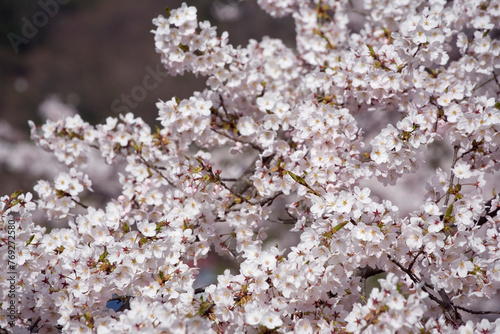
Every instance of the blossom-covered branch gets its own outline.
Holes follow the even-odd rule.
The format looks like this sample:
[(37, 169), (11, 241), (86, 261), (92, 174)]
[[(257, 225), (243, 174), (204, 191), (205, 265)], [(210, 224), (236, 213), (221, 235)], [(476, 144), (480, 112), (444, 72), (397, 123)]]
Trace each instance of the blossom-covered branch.
[[(246, 46), (231, 46), (226, 32), (220, 34), (208, 21), (198, 21), (196, 8), (184, 4), (154, 19), (154, 44), (164, 66), (172, 76), (190, 72), (206, 82), (206, 89), (182, 100), (170, 97), (157, 103), (159, 127), (155, 130), (131, 113), (107, 118), (104, 124), (91, 125), (75, 114), (37, 126), (30, 121), (33, 141), (68, 167), (50, 180), (40, 180), (34, 190), (39, 194), (36, 206), (29, 191), (1, 198), (2, 263), (15, 269), (14, 293), (9, 294), (9, 280), (3, 279), (2, 311), (16, 304), (15, 318), (0, 317), (0, 327), (23, 332), (69, 332), (126, 333), (130, 332), (235, 333), (444, 333), (467, 332), (494, 333), (500, 329), (500, 320), (483, 316), (499, 314), (497, 293), (500, 286), (499, 196), (491, 188), (497, 187), (500, 164), (500, 92), (496, 72), (500, 67), (500, 4), (496, 1), (433, 1), (259, 0), (260, 6), (275, 18), (291, 14), (296, 24), (297, 42), (294, 50), (277, 39), (250, 40)], [(121, 187), (103, 203), (93, 200), (92, 186), (98, 183), (87, 172), (90, 156), (100, 156), (112, 169)], [(198, 283), (206, 260), (223, 257), (222, 267), (210, 284)], [(421, 198), (400, 186), (412, 173), (427, 172), (418, 186), (427, 193)], [(379, 190), (390, 184), (398, 196), (412, 202), (413, 209), (405, 213)], [(454, 157), (442, 158), (437, 168), (427, 161), (434, 147), (445, 147)], [(48, 231), (36, 222), (39, 212), (65, 226)], [(369, 285), (368, 278), (381, 274), (377, 287)], [(15, 230), (15, 252), (7, 236)], [(120, 300), (123, 305), (112, 310), (107, 303)]]

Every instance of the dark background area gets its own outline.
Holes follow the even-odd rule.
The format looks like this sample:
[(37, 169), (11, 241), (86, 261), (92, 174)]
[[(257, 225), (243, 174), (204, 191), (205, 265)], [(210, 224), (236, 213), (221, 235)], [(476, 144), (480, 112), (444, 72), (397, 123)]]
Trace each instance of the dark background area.
[[(46, 12), (41, 3), (58, 3), (57, 0), (5, 0), (0, 7), (0, 29), (2, 37), (0, 48), (0, 117), (16, 127), (27, 130), (27, 119), (38, 121), (36, 111), (41, 102), (50, 94), (57, 94), (63, 102), (75, 105), (85, 120), (93, 124), (101, 122), (108, 116), (117, 116), (110, 108), (111, 103), (124, 93), (128, 95), (133, 87), (141, 84), (148, 66), (154, 69), (160, 61), (160, 55), (155, 52), (152, 19), (161, 14), (166, 15), (165, 7), (177, 8), (183, 3), (179, 0), (145, 0), (138, 2), (82, 0), (73, 0), (59, 7), (57, 13), (44, 25), (39, 25), (38, 31), (27, 43), (19, 44), (19, 52), (16, 53), (9, 38), (13, 33), (22, 37), (27, 21), (36, 25)], [(236, 45), (246, 45), (249, 38), (260, 39), (265, 35), (283, 39), (289, 44), (294, 43), (294, 26), (291, 18), (277, 20), (270, 17), (258, 7), (254, 0), (239, 1), (235, 0), (215, 1), (199, 0), (186, 2), (198, 8), (198, 18), (209, 21), (218, 28), (218, 34), (228, 30), (230, 42)], [(187, 75), (166, 79), (133, 110), (134, 114), (142, 117), (150, 124), (154, 123), (157, 112), (155, 104), (159, 99), (170, 99), (173, 95), (182, 98), (189, 97), (193, 91), (203, 89), (206, 79)], [(223, 20), (215, 9), (223, 6), (231, 6), (238, 10), (241, 16), (232, 20)]]
[[(183, 0), (147, 0), (126, 2), (122, 1), (70, 0), (64, 5), (55, 0), (1, 0), (0, 9), (0, 122), (6, 122), (17, 129), (15, 136), (0, 129), (0, 140), (9, 142), (21, 140), (29, 141), (28, 119), (40, 125), (43, 121), (37, 113), (40, 104), (48, 97), (55, 94), (64, 102), (75, 106), (84, 120), (92, 124), (102, 123), (108, 116), (118, 116), (111, 108), (111, 103), (123, 94), (130, 94), (132, 88), (142, 83), (148, 68), (155, 69), (160, 62), (160, 55), (155, 52), (152, 19), (160, 15), (166, 15), (165, 7), (176, 8), (182, 4)], [(295, 33), (292, 18), (274, 19), (258, 7), (255, 0), (198, 0), (185, 2), (198, 8), (198, 19), (210, 21), (217, 29), (218, 35), (228, 30), (230, 42), (234, 45), (246, 45), (250, 38), (260, 40), (264, 35), (282, 39), (290, 46), (294, 46)], [(187, 75), (166, 78), (153, 90), (148, 92), (147, 97), (131, 110), (137, 116), (141, 116), (149, 125), (154, 125), (157, 114), (156, 102), (160, 99), (165, 100), (174, 97), (187, 98), (196, 90), (203, 90), (206, 78)], [(0, 195), (9, 194), (19, 189), (30, 192), (37, 178), (5, 167), (0, 160)], [(16, 38), (24, 39), (27, 31), (31, 35), (16, 46)], [(35, 33), (26, 26), (31, 25), (37, 29)]]

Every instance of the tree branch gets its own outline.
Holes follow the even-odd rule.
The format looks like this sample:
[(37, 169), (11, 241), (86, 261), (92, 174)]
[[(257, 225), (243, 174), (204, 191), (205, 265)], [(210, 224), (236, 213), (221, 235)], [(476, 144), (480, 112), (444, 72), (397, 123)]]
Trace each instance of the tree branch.
[[(451, 316), (451, 320), (457, 328), (464, 323), (462, 319), (460, 314), (458, 313), (457, 308), (453, 303), (444, 289), (439, 290), (438, 294), (440, 295), (441, 299), (438, 298), (433, 295), (430, 290), (435, 293), (434, 286), (423, 281), (422, 290), (428, 294), (430, 299), (434, 301), (444, 309)], [(404, 272), (410, 277), (410, 279), (416, 283), (422, 282), (422, 280), (415, 276), (410, 268), (406, 268), (396, 260), (392, 258), (388, 253), (387, 256), (391, 262), (395, 264)], [(419, 252), (416, 257), (421, 253)]]
[(236, 138), (233, 137), (214, 127), (212, 127), (211, 130), (220, 135), (228, 138), (236, 142), (241, 142), (239, 143), (245, 144), (250, 146), (256, 150), (260, 152), (264, 151), (261, 148), (255, 144), (250, 142), (247, 142), (243, 140)]
[(457, 161), (458, 160), (457, 155), (459, 148), (459, 146), (455, 146), (454, 149), (453, 161), (451, 167), (450, 171), (450, 175), (448, 189), (445, 200), (444, 205), (447, 206), (448, 206), (449, 199), (450, 195), (450, 191), (449, 191), (452, 187), (454, 180), (454, 172), (451, 170), (454, 168)]

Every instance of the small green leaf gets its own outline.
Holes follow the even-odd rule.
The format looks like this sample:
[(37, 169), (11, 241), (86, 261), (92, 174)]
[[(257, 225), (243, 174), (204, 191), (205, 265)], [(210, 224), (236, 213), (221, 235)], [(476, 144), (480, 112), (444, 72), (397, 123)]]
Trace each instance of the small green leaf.
[(198, 314), (201, 316), (205, 316), (210, 312), (214, 305), (213, 303), (209, 301), (205, 301), (205, 302), (200, 303), (200, 308), (199, 306)]
[(26, 245), (27, 246), (31, 244), (35, 236), (34, 233), (27, 242)]
[(21, 203), (21, 200), (19, 199), (16, 200), (10, 203), (11, 208), (12, 207), (14, 207), (18, 204)]
[(344, 221), (346, 222), (343, 222), (337, 225), (333, 228), (333, 233), (335, 233), (339, 231), (345, 226), (347, 225), (348, 221)]
[(11, 193), (10, 199), (13, 200), (17, 198), (17, 197), (23, 193), (21, 192), (23, 191), (19, 190), (17, 191), (12, 194)]
[(445, 214), (444, 221), (445, 222), (451, 222), (453, 217), (452, 218), (453, 206), (453, 202), (448, 208)]
[(196, 157), (195, 156), (195, 160), (202, 166), (204, 166), (204, 164), (202, 160), (200, 159), (202, 158)]
[(286, 171), (292, 178), (292, 179), (298, 183), (307, 187), (309, 187), (308, 186), (304, 179), (301, 177), (297, 175), (292, 172), (288, 171)]
[(139, 247), (143, 248), (141, 247), (148, 242), (148, 239), (146, 237), (142, 237), (139, 241)]
[(365, 45), (368, 47), (370, 54), (372, 57), (376, 57), (376, 54), (372, 46), (368, 44)]
[(179, 44), (178, 47), (180, 49), (184, 52), (185, 52), (189, 51), (189, 47), (188, 46), (183, 44)]
[(317, 196), (321, 196), (318, 192), (311, 188), (303, 178), (289, 171), (285, 171), (282, 173), (286, 174), (287, 173), (291, 176), (293, 180), (309, 189), (311, 193), (315, 194)]
[(106, 249), (100, 256), (99, 258), (99, 262), (103, 262), (109, 253), (108, 253)]
[(307, 189), (310, 189), (308, 192), (313, 194), (319, 197), (321, 197), (321, 195), (316, 191), (310, 188)]
[[(137, 143), (135, 140), (131, 140), (130, 143), (131, 143), (133, 148), (138, 152), (141, 152), (142, 150), (142, 149)], [(142, 147), (142, 144), (141, 145)]]

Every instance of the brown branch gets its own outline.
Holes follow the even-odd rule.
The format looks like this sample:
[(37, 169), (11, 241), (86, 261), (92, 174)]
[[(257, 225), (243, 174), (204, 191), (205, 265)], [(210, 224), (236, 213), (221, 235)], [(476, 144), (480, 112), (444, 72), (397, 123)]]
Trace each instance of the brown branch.
[(383, 273), (384, 273), (384, 271), (380, 269), (376, 268), (372, 268), (372, 267), (367, 266), (362, 268), (357, 268), (354, 273), (355, 276), (358, 276), (365, 280), (370, 277)]
[(280, 192), (279, 192), (272, 196), (273, 197), (266, 198), (258, 202), (254, 203), (251, 204), (255, 205), (259, 205), (264, 206), (269, 203), (271, 203), (268, 205), (272, 205), (272, 202), (278, 197), (284, 193)]
[[(396, 260), (392, 258), (388, 253), (387, 256), (391, 262), (395, 264), (404, 272), (410, 277), (410, 279), (416, 283), (423, 282), (422, 290), (427, 293), (430, 299), (434, 301), (439, 305), (447, 312), (453, 317), (450, 319), (454, 324), (455, 326), (459, 326), (464, 323), (462, 319), (460, 314), (458, 313), (457, 308), (453, 303), (448, 295), (444, 290), (445, 289), (440, 289), (438, 293), (440, 295), (441, 299), (438, 298), (430, 292), (436, 292), (434, 286), (425, 282), (420, 279), (412, 272), (411, 268), (406, 268)], [(420, 253), (420, 251), (412, 262), (416, 259)]]
[(495, 81), (498, 87), (499, 86), (500, 88), (500, 83), (497, 76), (495, 72), (493, 70), (493, 76)]
[(424, 250), (424, 247), (422, 247), (418, 253), (417, 253), (412, 261), (408, 267), (408, 270), (411, 271), (412, 271), (412, 269), (418, 257), (422, 254), (423, 254)]
[(496, 209), (491, 212), (487, 212), (492, 209), (491, 208), (492, 202), (494, 198), (493, 198), (489, 200), (485, 205), (486, 214), (480, 217), (477, 222), (477, 225), (481, 226), (481, 225), (485, 224), (488, 220), (487, 218), (488, 216), (492, 218), (496, 216), (500, 210), (500, 206), (497, 206)]
[(465, 312), (467, 312), (471, 314), (500, 314), (500, 311), (477, 311), (468, 309), (464, 307), (458, 306), (456, 306), (456, 308), (461, 310)]
[(229, 115), (225, 106), (224, 101), (224, 100), (221, 94), (219, 94), (220, 102), (220, 106), (223, 110), (228, 120), (229, 120)]
[(70, 197), (72, 196), (68, 194), (70, 199), (75, 203), (79, 205), (85, 209), (88, 209), (88, 205), (86, 205), (78, 201), (72, 197)]
[[(401, 270), (407, 274), (415, 283), (418, 283), (422, 281), (417, 277), (414, 275), (412, 271), (406, 268), (396, 260), (392, 258), (388, 253), (387, 256), (391, 262), (398, 266)], [(431, 289), (433, 289), (435, 288), (431, 285), (426, 284), (428, 283), (423, 283)]]
[(454, 180), (454, 172), (451, 170), (454, 168), (457, 161), (458, 160), (457, 155), (459, 148), (460, 147), (456, 146), (455, 145), (454, 150), (453, 160), (450, 171), (450, 176), (448, 189), (445, 200), (444, 206), (448, 206), (449, 199), (450, 195), (450, 191), (449, 191), (452, 187)]
[(289, 219), (282, 219), (278, 218), (278, 220), (266, 220), (267, 222), (279, 224), (294, 224), (298, 221), (297, 220)]
[(490, 82), (495, 80), (498, 85), (497, 77), (495, 73), (493, 71), (493, 77), (479, 84), (475, 87), (472, 90), (473, 93), (480, 88), (484, 86)]
[(152, 169), (165, 180), (170, 186), (174, 187), (173, 183), (164, 175), (159, 171), (160, 167), (158, 167), (153, 164), (149, 162), (138, 152), (137, 153), (138, 156), (142, 161), (148, 168)]
[(225, 133), (214, 127), (212, 127), (211, 130), (222, 136), (226, 137), (236, 142), (241, 142), (239, 143), (245, 144), (250, 146), (256, 150), (260, 152), (264, 151), (260, 148), (260, 147), (253, 143), (249, 142), (236, 138), (233, 137)]
[(221, 181), (228, 182), (235, 182), (239, 180), (240, 179), (234, 178), (220, 178)]

